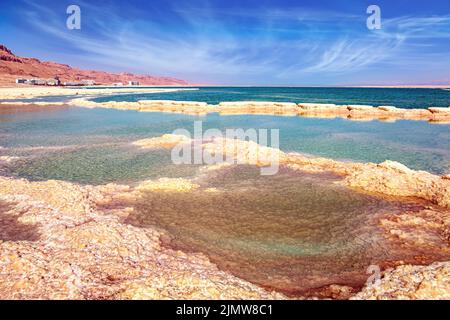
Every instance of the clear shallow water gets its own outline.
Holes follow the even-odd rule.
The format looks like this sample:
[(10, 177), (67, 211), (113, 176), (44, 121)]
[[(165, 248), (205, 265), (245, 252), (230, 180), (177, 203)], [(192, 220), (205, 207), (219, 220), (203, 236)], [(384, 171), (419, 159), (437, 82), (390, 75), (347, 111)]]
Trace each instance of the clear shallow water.
[[(76, 98), (80, 98), (82, 96), (78, 95), (68, 95), (64, 96), (40, 96), (32, 98), (18, 99), (10, 100), (6, 99), (0, 99), (0, 102), (7, 102), (12, 104), (15, 102), (25, 102), (29, 103), (38, 102), (63, 102), (71, 100)], [(89, 96), (83, 95), (83, 97), (91, 98), (95, 98), (97, 96)]]
[(346, 104), (362, 104), (375, 106), (386, 105), (394, 106), (404, 108), (413, 108), (446, 107), (450, 106), (450, 91), (439, 89), (408, 89), (386, 88), (324, 88), (260, 87), (200, 87), (199, 90), (191, 91), (184, 91), (169, 93), (120, 95), (97, 98), (93, 100), (99, 102), (112, 101), (164, 100), (199, 101), (211, 104), (217, 104), (221, 102), (232, 101), (267, 101), (303, 103), (329, 103), (345, 105)]
[[(386, 239), (378, 226), (378, 219), (386, 214), (394, 214), (406, 209), (418, 210), (420, 205), (396, 203), (357, 193), (334, 183), (338, 178), (328, 175), (307, 175), (285, 169), (275, 176), (260, 176), (258, 167), (239, 166), (213, 173), (201, 181), (202, 189), (188, 193), (147, 193), (135, 206), (135, 211), (128, 217), (127, 222), (136, 226), (157, 226), (167, 231), (170, 236), (163, 241), (168, 246), (186, 251), (204, 252), (221, 268), (249, 281), (269, 288), (295, 295), (300, 294), (332, 284), (348, 285), (356, 288), (362, 286), (367, 279), (366, 269), (374, 263), (382, 267), (399, 260), (418, 263), (413, 257), (420, 256), (421, 262), (437, 258), (431, 249), (424, 252), (402, 249)], [(217, 192), (204, 192), (205, 188), (217, 188)]]
[[(418, 205), (395, 203), (356, 193), (334, 184), (337, 178), (327, 175), (307, 175), (285, 170), (272, 177), (260, 177), (258, 169), (242, 166), (209, 176), (200, 181), (203, 189), (189, 193), (146, 194), (136, 205), (136, 212), (127, 222), (140, 226), (155, 225), (169, 231), (165, 245), (181, 249), (204, 252), (222, 268), (250, 281), (291, 294), (298, 294), (333, 282), (358, 287), (367, 279), (366, 270), (370, 264), (385, 264), (396, 260), (413, 261), (416, 254), (423, 259), (436, 259), (432, 252), (406, 251), (385, 240), (375, 221), (385, 214), (394, 214), (404, 209), (416, 210)], [(426, 122), (401, 121), (396, 123), (370, 122), (354, 122), (348, 120), (266, 116), (221, 116), (214, 114), (201, 117), (162, 113), (145, 113), (106, 109), (90, 109), (70, 107), (28, 107), (10, 108), (0, 107), (0, 155), (17, 156), (21, 159), (0, 168), (1, 174), (23, 177), (33, 180), (59, 179), (82, 183), (99, 184), (110, 182), (131, 182), (160, 177), (190, 177), (198, 175), (198, 166), (173, 166), (167, 150), (142, 150), (131, 145), (135, 140), (169, 133), (178, 128), (193, 130), (193, 120), (204, 120), (204, 128), (280, 128), (281, 148), (286, 151), (296, 151), (340, 159), (380, 162), (386, 159), (397, 160), (413, 168), (427, 170), (438, 173), (450, 171), (450, 137), (448, 125), (431, 125)], [(24, 229), (19, 236), (24, 239), (34, 239), (33, 230)], [(0, 229), (0, 236), (11, 240), (10, 229)], [(206, 188), (218, 188), (218, 193), (202, 192)], [(0, 203), (0, 221), (2, 212), (5, 205)], [(5, 220), (9, 225), (15, 221)]]
[(220, 116), (214, 113), (203, 117), (162, 113), (140, 113), (132, 111), (59, 107), (33, 107), (5, 108), (0, 109), (0, 147), (0, 155), (5, 155), (22, 157), (22, 161), (12, 162), (5, 170), (11, 175), (39, 180), (58, 179), (84, 183), (128, 182), (160, 177), (193, 176), (197, 171), (196, 167), (174, 166), (170, 160), (170, 151), (144, 151), (134, 147), (130, 143), (136, 140), (169, 133), (178, 128), (184, 128), (192, 132), (194, 120), (202, 120), (204, 129), (213, 128), (257, 128), (280, 129), (280, 145), (282, 150), (293, 151), (332, 158), (378, 163), (388, 159), (398, 161), (414, 169), (425, 170), (439, 174), (450, 173), (450, 125), (431, 125), (426, 122), (400, 121), (395, 123), (377, 122), (358, 122), (341, 119), (327, 119), (249, 115), (245, 116)]

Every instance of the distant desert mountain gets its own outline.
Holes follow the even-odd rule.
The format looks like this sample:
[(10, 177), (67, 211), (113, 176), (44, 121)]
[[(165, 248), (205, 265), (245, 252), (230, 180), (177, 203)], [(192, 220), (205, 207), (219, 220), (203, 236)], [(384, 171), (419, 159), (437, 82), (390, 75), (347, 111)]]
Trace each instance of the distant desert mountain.
[(109, 84), (121, 82), (125, 84), (129, 81), (139, 81), (141, 85), (189, 85), (186, 81), (168, 77), (161, 77), (146, 75), (137, 75), (129, 73), (110, 73), (101, 71), (83, 70), (66, 65), (53, 62), (43, 62), (37, 59), (31, 58), (18, 57), (4, 45), (0, 45), (0, 85), (13, 85), (16, 78), (22, 77), (27, 78), (39, 78), (46, 79), (58, 76), (61, 81), (68, 81), (93, 80), (98, 84)]

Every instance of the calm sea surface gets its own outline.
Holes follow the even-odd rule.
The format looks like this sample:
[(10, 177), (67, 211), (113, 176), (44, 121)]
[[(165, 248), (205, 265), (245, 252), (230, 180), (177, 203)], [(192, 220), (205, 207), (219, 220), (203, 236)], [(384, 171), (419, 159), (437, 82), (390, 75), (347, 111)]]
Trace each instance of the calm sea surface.
[(11, 174), (32, 179), (59, 179), (85, 183), (101, 183), (117, 181), (136, 181), (161, 176), (192, 173), (193, 168), (173, 165), (170, 159), (170, 151), (144, 152), (132, 146), (131, 142), (144, 138), (158, 136), (182, 128), (193, 132), (193, 121), (203, 121), (203, 129), (216, 128), (223, 130), (227, 128), (259, 128), (280, 130), (280, 148), (285, 151), (297, 152), (336, 159), (379, 163), (385, 160), (396, 160), (414, 169), (424, 170), (439, 174), (450, 173), (450, 124), (430, 124), (424, 121), (398, 121), (393, 123), (376, 121), (362, 122), (339, 119), (329, 119), (251, 115), (221, 116), (217, 114), (202, 116), (162, 113), (141, 113), (133, 111), (57, 107), (27, 108), (21, 107), (9, 109), (3, 107), (0, 111), (0, 155), (18, 156), (24, 158), (10, 168)]
[[(330, 175), (306, 174), (282, 168), (276, 176), (260, 176), (257, 167), (238, 166), (201, 176), (200, 166), (172, 164), (169, 150), (142, 150), (130, 144), (135, 140), (158, 136), (182, 128), (192, 132), (194, 121), (203, 121), (203, 129), (216, 128), (222, 130), (233, 128), (280, 129), (280, 149), (336, 159), (379, 163), (387, 159), (398, 161), (410, 167), (439, 174), (450, 173), (450, 124), (430, 124), (424, 121), (364, 122), (336, 119), (250, 115), (221, 116), (214, 113), (203, 116), (163, 113), (143, 113), (132, 111), (70, 107), (10, 107), (0, 106), (0, 156), (16, 156), (17, 160), (0, 166), (0, 174), (34, 180), (59, 179), (83, 184), (128, 183), (164, 177), (197, 177), (201, 189), (188, 193), (146, 193), (134, 205), (135, 209), (126, 222), (138, 226), (156, 226), (167, 231), (164, 245), (187, 251), (202, 252), (221, 268), (247, 280), (269, 288), (296, 295), (333, 283), (361, 287), (367, 278), (367, 266), (374, 264), (382, 266), (399, 260), (415, 263), (418, 255), (425, 261), (445, 260), (449, 258), (431, 250), (421, 251), (417, 248), (400, 247), (386, 238), (378, 223), (380, 218), (407, 210), (419, 210), (421, 205), (414, 203), (400, 203), (358, 193), (335, 183), (341, 178)], [(210, 103), (234, 100), (261, 100), (394, 105), (402, 107), (424, 107), (430, 105), (448, 105), (450, 93), (443, 90), (256, 88), (203, 88), (197, 91), (150, 95), (116, 95), (113, 100), (168, 99), (206, 101)]]
[(172, 93), (123, 95), (112, 97), (104, 97), (96, 99), (96, 101), (106, 101), (110, 100), (121, 101), (134, 101), (151, 99), (160, 100), (200, 101), (212, 104), (229, 101), (243, 101), (247, 100), (258, 101), (291, 102), (298, 103), (302, 102), (309, 103), (358, 104), (371, 105), (375, 106), (386, 105), (404, 108), (425, 108), (433, 106), (438, 107), (446, 107), (450, 106), (450, 91), (441, 89), (408, 89), (386, 88), (308, 88), (286, 87), (200, 87), (199, 90), (189, 91), (183, 91)]

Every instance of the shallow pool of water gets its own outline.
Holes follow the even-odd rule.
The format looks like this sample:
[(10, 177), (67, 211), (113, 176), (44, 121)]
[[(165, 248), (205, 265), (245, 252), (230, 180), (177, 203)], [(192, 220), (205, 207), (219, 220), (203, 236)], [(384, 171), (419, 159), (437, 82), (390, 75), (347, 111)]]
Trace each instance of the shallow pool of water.
[(200, 181), (202, 189), (189, 193), (147, 193), (135, 206), (135, 212), (128, 218), (128, 222), (137, 226), (156, 226), (168, 231), (169, 237), (164, 241), (167, 246), (186, 251), (199, 251), (208, 255), (219, 267), (256, 284), (290, 294), (304, 294), (330, 284), (341, 284), (360, 288), (368, 278), (367, 269), (370, 265), (382, 265), (399, 260), (414, 261), (415, 256), (421, 254), (432, 256), (432, 252), (407, 252), (387, 241), (378, 225), (378, 221), (382, 215), (399, 213), (403, 210), (419, 210), (421, 205), (392, 202), (355, 192), (337, 184), (338, 178), (332, 175), (299, 173), (283, 168), (278, 175), (261, 177), (257, 168), (246, 166), (238, 166), (213, 173)]
[(138, 181), (165, 175), (168, 171), (172, 171), (175, 177), (178, 170), (181, 176), (190, 174), (189, 169), (173, 167), (169, 157), (170, 152), (156, 151), (141, 151), (131, 146), (131, 142), (144, 138), (159, 136), (181, 128), (193, 132), (193, 124), (195, 120), (203, 121), (204, 130), (211, 128), (223, 130), (227, 128), (280, 129), (280, 148), (285, 151), (293, 151), (336, 159), (379, 163), (385, 160), (396, 160), (413, 169), (424, 170), (439, 174), (450, 173), (450, 125), (431, 125), (426, 122), (402, 121), (387, 123), (377, 121), (367, 122), (357, 122), (340, 119), (314, 119), (310, 118), (246, 115), (240, 116), (222, 116), (215, 114), (199, 117), (179, 114), (151, 113), (104, 109), (90, 109), (66, 107), (25, 107), (7, 108), (1, 107), (0, 112), (0, 148), (0, 156), (18, 156), (24, 160), (12, 163), (8, 166), (9, 174), (35, 180), (59, 179), (85, 183), (96, 183)]
[(267, 101), (282, 102), (305, 103), (329, 103), (345, 105), (348, 104), (366, 104), (375, 106), (386, 105), (390, 105), (402, 108), (425, 108), (434, 106), (447, 107), (450, 103), (450, 91), (440, 89), (406, 88), (350, 88), (288, 87), (199, 87), (198, 90), (150, 94), (146, 93), (116, 95), (96, 98), (95, 101), (133, 101), (154, 99), (162, 100), (200, 101), (212, 104), (216, 104), (227, 101)]
[[(360, 287), (367, 278), (366, 270), (370, 264), (383, 264), (399, 260), (414, 262), (417, 255), (422, 259), (433, 258), (433, 253), (400, 248), (386, 240), (377, 222), (384, 214), (393, 214), (406, 210), (418, 210), (421, 205), (397, 203), (354, 192), (336, 183), (339, 178), (329, 175), (309, 175), (291, 171), (284, 168), (276, 176), (262, 177), (258, 168), (239, 166), (211, 173), (199, 181), (201, 189), (188, 193), (147, 193), (135, 206), (136, 210), (129, 218), (128, 222), (138, 226), (156, 226), (166, 230), (168, 235), (164, 240), (165, 245), (189, 251), (199, 251), (206, 254), (221, 268), (257, 284), (294, 295), (308, 292), (329, 284), (343, 284)], [(249, 128), (280, 129), (280, 149), (339, 159), (378, 162), (389, 159), (398, 161), (412, 168), (440, 174), (450, 172), (450, 125), (431, 125), (426, 122), (400, 121), (395, 123), (373, 122), (357, 122), (340, 119), (322, 119), (250, 115), (246, 116), (223, 116), (212, 114), (201, 117), (178, 114), (152, 113), (104, 109), (89, 109), (70, 107), (0, 107), (0, 156), (11, 156), (19, 158), (0, 166), (0, 174), (36, 180), (56, 179), (88, 184), (129, 183), (162, 177), (198, 177), (200, 166), (172, 164), (169, 150), (143, 150), (131, 144), (138, 139), (160, 136), (181, 128), (193, 131), (193, 121), (202, 120), (204, 129)]]

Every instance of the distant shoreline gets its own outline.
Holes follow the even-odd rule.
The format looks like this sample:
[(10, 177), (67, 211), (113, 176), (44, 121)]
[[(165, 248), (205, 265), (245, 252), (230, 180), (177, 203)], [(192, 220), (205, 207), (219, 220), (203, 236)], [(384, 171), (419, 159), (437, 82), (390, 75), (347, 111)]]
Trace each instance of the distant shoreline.
[[(101, 88), (122, 88), (126, 89), (137, 88), (157, 88), (178, 87), (185, 88), (208, 87), (214, 88), (215, 87), (225, 87), (248, 88), (364, 88), (371, 89), (369, 88), (380, 89), (437, 89), (450, 90), (450, 85), (404, 85), (382, 86), (375, 86), (377, 85), (369, 86), (314, 86), (312, 85), (308, 86), (298, 85), (300, 86), (290, 85), (217, 85), (205, 84), (173, 85), (144, 85), (128, 86), (129, 85), (120, 86), (106, 85), (85, 86), (75, 87), (66, 86), (68, 87), (56, 87), (59, 88), (78, 88), (82, 89)], [(18, 88), (34, 88), (38, 87), (47, 88), (50, 86), (38, 86), (28, 85), (12, 84), (7, 86), (3, 85), (0, 85), (0, 89), (5, 89), (9, 88), (13, 89)]]
[(450, 85), (407, 85), (403, 86), (399, 85), (401, 86), (344, 86), (344, 88), (388, 88), (403, 89), (401, 88), (410, 89), (445, 89), (450, 90)]
[(326, 85), (322, 86), (306, 85), (247, 85), (221, 85), (201, 84), (193, 85), (151, 85), (147, 86), (142, 84), (141, 87), (214, 87), (218, 87), (257, 88), (377, 88), (408, 89), (441, 89), (450, 90), (450, 84), (446, 85), (404, 85), (382, 86), (373, 85), (365, 86), (352, 86)]

